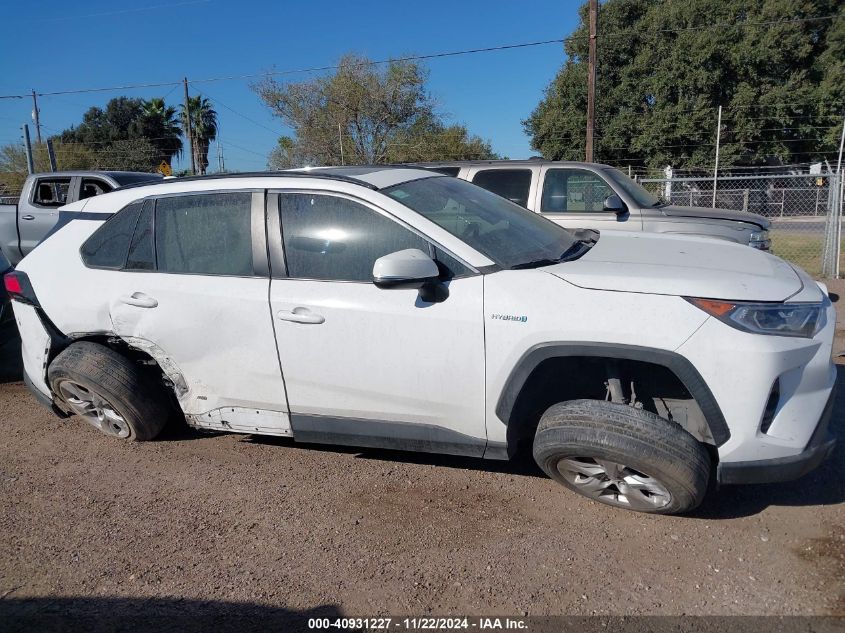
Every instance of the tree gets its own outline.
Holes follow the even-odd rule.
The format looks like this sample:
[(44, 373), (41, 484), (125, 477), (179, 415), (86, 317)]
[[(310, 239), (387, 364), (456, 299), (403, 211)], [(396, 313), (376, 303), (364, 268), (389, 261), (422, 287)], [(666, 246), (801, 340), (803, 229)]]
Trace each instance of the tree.
[(151, 166), (157, 165), (157, 161), (160, 156), (160, 148), (156, 147), (152, 142), (144, 138), (134, 138), (116, 141), (96, 154), (96, 169), (105, 170), (149, 171)]
[[(157, 97), (147, 101), (138, 98), (118, 97), (109, 101), (104, 109), (93, 107), (86, 111), (81, 124), (63, 131), (57, 138), (66, 143), (72, 143), (84, 146), (94, 153), (103, 154), (98, 160), (102, 168), (119, 169), (119, 165), (136, 164), (143, 170), (152, 170), (163, 160), (169, 162), (182, 151), (179, 123), (175, 120), (176, 110), (166, 105), (163, 99)], [(144, 164), (137, 162), (139, 148), (143, 149), (148, 162)], [(109, 157), (114, 157), (118, 163), (108, 163)], [(150, 144), (154, 148), (154, 152), (145, 151)]]
[[(717, 106), (724, 106), (720, 161), (724, 166), (817, 161), (838, 147), (837, 123), (841, 125), (841, 105), (845, 92), (845, 21), (841, 19), (754, 26), (758, 23), (845, 13), (838, 0), (817, 0), (799, 3), (788, 0), (607, 0), (599, 6), (596, 157), (600, 161), (681, 167), (713, 165)], [(523, 124), (534, 148), (550, 159), (584, 159), (588, 38), (587, 4), (580, 8), (581, 22), (565, 45), (568, 58), (529, 118)]]
[(182, 141), (180, 137), (181, 129), (180, 123), (177, 119), (177, 109), (171, 106), (167, 106), (163, 98), (153, 98), (142, 103), (142, 116), (135, 122), (135, 128), (141, 137), (150, 141), (158, 150), (156, 158), (158, 164), (162, 161), (171, 163), (174, 156), (181, 154), (182, 150)]
[(468, 157), (488, 158), (495, 157), (488, 143), (469, 135), (465, 127), (457, 126), (447, 127), (435, 111), (435, 104), (426, 89), (427, 74), (420, 65), (405, 61), (393, 61), (381, 69), (364, 57), (348, 54), (341, 59), (334, 74), (299, 83), (281, 84), (269, 76), (253, 88), (261, 99), (294, 133), (294, 137), (283, 137), (269, 159), (273, 167), (340, 164), (374, 164), (443, 158)]
[(129, 97), (117, 97), (109, 101), (104, 109), (97, 107), (92, 107), (84, 113), (82, 123), (77, 127), (72, 127), (62, 132), (58, 137), (65, 142), (81, 143), (93, 148), (106, 146), (117, 140), (123, 140), (135, 137), (137, 130), (136, 123), (143, 115), (143, 100)]
[[(217, 114), (206, 97), (198, 96), (188, 97), (188, 106), (190, 113), (193, 155), (197, 171), (201, 174), (205, 174), (209, 164), (208, 157), (210, 143), (217, 138)], [(182, 106), (180, 115), (185, 134), (188, 134), (187, 121), (184, 105)]]
[[(20, 191), (28, 174), (28, 169), (25, 150), (22, 144), (8, 144), (0, 148), (0, 188), (15, 194)], [(92, 169), (96, 167), (96, 160), (94, 155), (87, 147), (77, 144), (54, 141), (54, 149), (58, 169), (62, 170), (85, 169)], [(45, 172), (51, 170), (46, 144), (33, 146), (33, 158), (34, 166), (37, 172)]]

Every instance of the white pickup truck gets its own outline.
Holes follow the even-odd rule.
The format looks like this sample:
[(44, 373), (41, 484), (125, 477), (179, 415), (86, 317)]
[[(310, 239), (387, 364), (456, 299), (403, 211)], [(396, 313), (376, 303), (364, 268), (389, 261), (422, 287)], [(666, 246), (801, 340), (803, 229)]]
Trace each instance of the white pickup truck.
[(159, 180), (163, 178), (160, 174), (141, 172), (107, 171), (63, 171), (59, 172), (32, 174), (26, 179), (18, 203), (0, 205), (0, 249), (13, 266), (15, 265), (47, 236), (56, 226), (60, 218), (59, 208), (69, 203), (107, 193), (121, 186), (147, 181)]

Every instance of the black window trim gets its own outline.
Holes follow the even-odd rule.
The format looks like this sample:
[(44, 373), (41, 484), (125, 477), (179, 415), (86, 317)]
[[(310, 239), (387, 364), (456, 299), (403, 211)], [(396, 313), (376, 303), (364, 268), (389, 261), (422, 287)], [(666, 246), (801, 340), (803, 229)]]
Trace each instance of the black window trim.
[[(135, 221), (124, 261), (122, 267), (117, 269), (109, 268), (109, 270), (117, 270), (127, 272), (133, 272), (152, 273), (157, 272), (157, 257), (155, 239), (155, 198), (146, 198), (141, 201), (142, 205)], [(129, 255), (141, 217), (146, 207), (152, 206), (151, 225), (152, 257), (153, 269), (127, 268)]]
[[(264, 227), (267, 190), (262, 188), (227, 188), (205, 190), (172, 192), (151, 195), (131, 201), (115, 212), (84, 240), (79, 249), (80, 257), (84, 266), (91, 269), (130, 273), (180, 275), (215, 277), (229, 277), (249, 279), (269, 279), (270, 269), (267, 260), (268, 253), (267, 236)], [(159, 271), (155, 231), (157, 201), (164, 198), (217, 194), (219, 193), (251, 193), (250, 208), (250, 223), (253, 265), (253, 275), (237, 275), (213, 273), (174, 272)], [(136, 203), (146, 204), (149, 200), (153, 204), (152, 223), (152, 231), (154, 268), (150, 270), (126, 268), (129, 247), (123, 264), (120, 268), (88, 265), (82, 256), (82, 248), (87, 241), (110, 221), (125, 209)], [(132, 236), (137, 228), (137, 223), (143, 210), (143, 205), (135, 221)], [(132, 239), (130, 236), (130, 248)]]
[[(288, 274), (287, 259), (283, 238), (284, 224), (281, 219), (281, 208), (279, 202), (279, 194), (328, 195), (348, 199), (365, 207), (415, 234), (428, 244), (429, 256), (435, 259), (437, 250), (444, 252), (472, 271), (468, 274), (452, 276), (448, 281), (472, 277), (482, 274), (478, 269), (416, 228), (371, 201), (347, 192), (322, 189), (298, 188), (270, 188), (267, 194), (267, 231), (271, 270), (283, 270), (284, 274), (272, 274), (272, 279), (284, 279), (332, 283), (372, 284), (372, 281), (362, 281), (293, 277)], [(277, 218), (273, 221), (274, 210)]]

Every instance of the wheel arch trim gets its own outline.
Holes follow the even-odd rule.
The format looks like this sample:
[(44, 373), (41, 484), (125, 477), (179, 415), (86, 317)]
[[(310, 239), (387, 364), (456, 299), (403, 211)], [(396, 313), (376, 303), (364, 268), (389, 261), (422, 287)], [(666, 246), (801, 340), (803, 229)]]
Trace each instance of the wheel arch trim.
[(681, 355), (671, 351), (632, 345), (624, 345), (598, 342), (590, 343), (560, 341), (544, 343), (533, 346), (525, 352), (509, 375), (499, 396), (495, 411), (498, 418), (507, 426), (511, 424), (513, 412), (517, 399), (532, 373), (543, 361), (554, 358), (580, 356), (645, 362), (664, 367), (675, 375), (694, 398), (706, 420), (717, 448), (730, 440), (730, 431), (721, 409), (706, 382), (691, 362)]

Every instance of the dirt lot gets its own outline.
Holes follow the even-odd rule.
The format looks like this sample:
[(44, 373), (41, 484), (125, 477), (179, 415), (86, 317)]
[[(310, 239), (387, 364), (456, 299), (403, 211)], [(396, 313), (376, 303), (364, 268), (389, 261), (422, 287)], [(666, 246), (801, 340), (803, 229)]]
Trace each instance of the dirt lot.
[[(172, 428), (161, 442), (125, 444), (100, 435), (72, 418), (61, 422), (37, 404), (21, 383), (0, 385), (0, 614), (77, 612), (108, 616), (152, 611), (208, 614), (232, 605), (287, 613), (364, 615), (385, 614), (845, 614), (845, 389), (841, 387), (834, 417), (840, 442), (832, 459), (810, 476), (792, 484), (722, 489), (691, 517), (653, 517), (620, 511), (582, 499), (549, 482), (530, 462), (506, 463), (372, 450), (362, 451), (298, 445), (290, 441), (235, 435), (207, 436)], [(845, 282), (832, 288), (840, 293), (840, 323), (845, 323)], [(840, 328), (837, 350), (845, 350), (845, 332)], [(840, 384), (845, 382), (845, 365), (840, 365)]]

